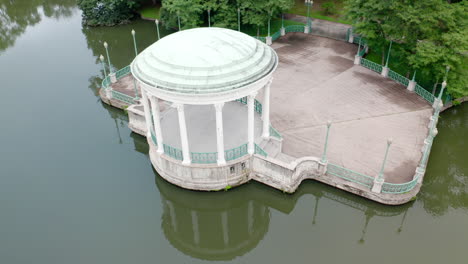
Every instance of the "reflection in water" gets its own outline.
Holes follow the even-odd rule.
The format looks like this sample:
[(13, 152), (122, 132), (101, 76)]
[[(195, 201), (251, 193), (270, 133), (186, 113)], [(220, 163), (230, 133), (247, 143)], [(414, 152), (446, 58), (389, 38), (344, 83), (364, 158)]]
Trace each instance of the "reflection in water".
[(10, 0), (0, 0), (0, 53), (14, 44), (16, 39), (22, 34), (23, 34), (27, 27), (40, 23), (42, 14), (47, 17), (56, 18), (67, 17), (71, 16), (76, 6), (76, 0), (50, 0), (46, 1), (42, 0), (14, 1)]
[(431, 153), (430, 160), (422, 188), (419, 198), (423, 201), (425, 210), (433, 215), (440, 216), (445, 214), (449, 208), (462, 209), (468, 209), (468, 164), (467, 160), (468, 152), (468, 103), (450, 109), (442, 113), (441, 118), (438, 125), (439, 133), (434, 143), (433, 149)]

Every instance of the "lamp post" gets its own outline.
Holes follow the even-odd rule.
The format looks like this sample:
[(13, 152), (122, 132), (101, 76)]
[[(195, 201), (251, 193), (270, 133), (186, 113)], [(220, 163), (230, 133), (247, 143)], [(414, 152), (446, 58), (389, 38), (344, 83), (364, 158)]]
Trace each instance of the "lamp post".
[(158, 18), (157, 20), (156, 18), (155, 22), (157, 30), (157, 35), (159, 41), (160, 38), (159, 23), (159, 22)]
[(178, 22), (178, 26), (180, 32), (181, 29), (180, 14), (180, 13), (178, 10), (177, 14)]
[(103, 42), (105, 43), (103, 44), (105, 48), (108, 61), (109, 69), (109, 74), (112, 74), (112, 68), (109, 54), (108, 50), (108, 46), (107, 42)]
[(237, 9), (238, 15), (238, 31), (240, 32), (241, 31), (240, 26), (240, 22), (241, 24), (240, 19), (240, 8)]
[(326, 163), (327, 161), (327, 156), (326, 158), (327, 153), (328, 141), (329, 135), (329, 131), (332, 123), (330, 122), (332, 121), (327, 121), (327, 127), (325, 143), (324, 148), (323, 154), (321, 160), (322, 163)]
[(208, 16), (208, 24), (210, 28), (211, 26), (210, 11), (210, 9), (207, 10)]
[(388, 53), (387, 55), (387, 59), (386, 62), (385, 67), (388, 68), (390, 53), (393, 41), (392, 39), (390, 42)]
[(270, 25), (272, 12), (270, 10), (268, 20), (268, 37), (270, 37)]
[(356, 56), (359, 56), (361, 45), (362, 36), (361, 38), (360, 36), (359, 41), (358, 50)]
[(310, 9), (313, 4), (313, 0), (305, 0), (305, 4), (307, 5), (307, 28), (308, 28), (306, 33), (309, 33), (311, 27), (310, 10)]
[(135, 56), (139, 55), (138, 54), (136, 42), (135, 31), (132, 29), (131, 33), (133, 38), (134, 48), (135, 52)]
[(385, 154), (381, 169), (379, 173), (378, 178), (381, 181), (383, 181), (384, 177), (384, 170), (388, 155), (389, 149), (393, 141), (393, 139), (389, 138), (387, 141), (387, 145)]
[(103, 68), (104, 72), (104, 78), (108, 77), (107, 76), (107, 74), (104, 60), (105, 60), (103, 55), (101, 54), (99, 58), (100, 58), (101, 64)]

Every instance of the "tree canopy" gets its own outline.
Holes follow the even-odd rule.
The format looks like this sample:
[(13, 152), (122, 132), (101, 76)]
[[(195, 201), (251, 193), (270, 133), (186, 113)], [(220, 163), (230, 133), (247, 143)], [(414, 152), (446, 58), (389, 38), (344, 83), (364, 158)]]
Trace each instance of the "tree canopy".
[(98, 26), (102, 25), (111, 26), (127, 22), (135, 16), (135, 10), (139, 7), (141, 0), (78, 0), (78, 5), (83, 12), (83, 23), (90, 26)]
[(382, 52), (382, 62), (390, 40), (397, 44), (392, 49), (392, 60), (398, 60), (400, 64), (407, 66), (408, 70), (417, 71), (418, 75), (422, 75), (436, 82), (442, 80), (448, 65), (451, 70), (448, 76), (448, 91), (456, 97), (468, 95), (468, 74), (466, 65), (468, 61), (468, 28), (467, 24), (468, 6), (466, 1), (459, 2), (438, 0), (420, 0), (416, 1), (408, 0), (383, 1), (379, 0), (347, 0), (348, 15), (354, 23), (355, 32), (366, 37), (371, 48), (376, 48)]

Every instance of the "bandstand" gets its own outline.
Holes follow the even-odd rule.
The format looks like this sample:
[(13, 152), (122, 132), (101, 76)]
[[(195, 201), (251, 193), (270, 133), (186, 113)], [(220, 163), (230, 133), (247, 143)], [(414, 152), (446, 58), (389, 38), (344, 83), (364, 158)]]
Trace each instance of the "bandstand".
[[(140, 88), (142, 109), (137, 107), (129, 107), (129, 115), (141, 113), (145, 120), (140, 121), (149, 143), (151, 162), (158, 173), (168, 181), (185, 188), (201, 190), (216, 190), (241, 184), (249, 180), (250, 157), (255, 154), (268, 155), (261, 147), (268, 145), (270, 140), (270, 85), (272, 81), (272, 75), (278, 64), (278, 58), (274, 50), (265, 44), (243, 33), (227, 29), (217, 28), (196, 28), (175, 33), (165, 37), (140, 53), (131, 64), (131, 71)], [(138, 122), (132, 117), (133, 126), (138, 127)], [(263, 102), (256, 101), (256, 96)]]

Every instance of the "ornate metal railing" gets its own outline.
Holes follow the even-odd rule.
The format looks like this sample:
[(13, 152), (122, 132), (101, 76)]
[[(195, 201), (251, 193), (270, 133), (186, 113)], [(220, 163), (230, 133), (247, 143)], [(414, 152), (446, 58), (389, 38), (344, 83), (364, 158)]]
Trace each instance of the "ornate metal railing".
[(267, 157), (267, 153), (259, 146), (256, 144), (255, 145), (255, 154), (257, 154), (261, 155), (265, 157)]
[(133, 104), (135, 103), (134, 98), (130, 96), (120, 92), (113, 90), (111, 92), (113, 98), (120, 101), (128, 104), (129, 105)]
[(121, 79), (122, 78), (129, 74), (130, 74), (131, 70), (130, 69), (130, 65), (127, 66), (119, 70), (115, 73), (117, 79)]
[(362, 57), (366, 52), (366, 50), (365, 46), (362, 46), (360, 52), (359, 50), (358, 56)]
[(281, 31), (279, 31), (275, 32), (275, 33), (271, 35), (272, 39), (272, 41), (274, 41), (278, 39), (280, 36), (281, 38)]
[(410, 191), (416, 186), (418, 182), (418, 178), (416, 176), (416, 178), (409, 182), (400, 184), (396, 184), (384, 182), (382, 186), (382, 193), (390, 193), (394, 194), (405, 193)]
[[(259, 101), (255, 99), (254, 103), (254, 107), (255, 111), (259, 114), (262, 114), (262, 105)], [(244, 97), (242, 98), (234, 100), (243, 104), (247, 104), (247, 99), (248, 101), (247, 97)]]
[(183, 161), (183, 155), (182, 150), (169, 146), (165, 144), (163, 144), (164, 152), (167, 155), (177, 160)]
[(328, 163), (326, 173), (331, 175), (336, 176), (355, 183), (366, 186), (366, 187), (371, 188), (373, 184), (375, 178), (353, 171), (334, 164)]
[(383, 66), (366, 59), (362, 58), (361, 59), (361, 64), (362, 66), (374, 71), (381, 74)]
[(415, 93), (422, 97), (423, 98), (430, 103), (433, 104), (435, 99), (434, 95), (433, 95), (418, 84), (416, 84), (415, 89)]
[(236, 148), (225, 150), (225, 157), (226, 161), (229, 161), (237, 159), (242, 157), (248, 154), (248, 144), (246, 143)]
[(192, 152), (190, 153), (191, 161), (192, 163), (201, 164), (208, 164), (217, 163), (217, 152), (210, 152), (202, 153), (196, 152)]
[(266, 41), (266, 37), (258, 36), (253, 37), (265, 43)]
[(389, 70), (388, 75), (389, 78), (405, 86), (408, 86), (409, 82), (409, 79), (399, 74), (392, 70)]
[(102, 82), (102, 87), (106, 89), (110, 86), (111, 83), (110, 78), (109, 76), (106, 76)]
[(270, 125), (269, 132), (271, 134), (269, 135), (278, 139), (282, 139), (282, 135), (274, 128)]
[(290, 25), (285, 27), (285, 33), (296, 32), (304, 32), (304, 26), (302, 25)]

